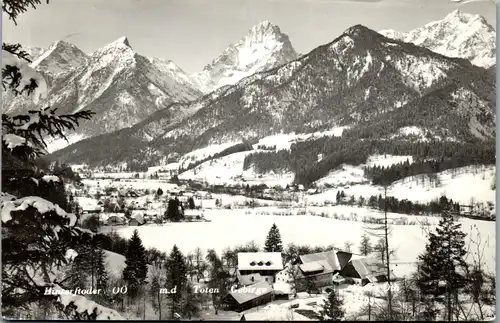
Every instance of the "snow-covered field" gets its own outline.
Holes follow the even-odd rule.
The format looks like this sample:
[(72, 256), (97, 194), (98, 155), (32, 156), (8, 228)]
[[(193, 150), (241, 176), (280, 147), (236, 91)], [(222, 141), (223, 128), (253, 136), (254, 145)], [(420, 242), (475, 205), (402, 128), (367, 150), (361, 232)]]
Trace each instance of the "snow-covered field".
[[(284, 245), (290, 243), (316, 245), (334, 245), (342, 249), (345, 242), (350, 240), (353, 244), (352, 251), (358, 251), (361, 237), (369, 225), (361, 222), (336, 220), (331, 218), (305, 215), (301, 216), (283, 216), (246, 214), (248, 210), (205, 210), (205, 217), (212, 222), (174, 223), (169, 223), (162, 225), (149, 225), (138, 227), (123, 227), (116, 230), (123, 237), (129, 238), (134, 230), (137, 229), (146, 248), (155, 247), (161, 251), (170, 252), (175, 243), (185, 254), (199, 247), (206, 249), (213, 248), (219, 253), (227, 247), (246, 243), (253, 240), (262, 246), (269, 230), (274, 222), (280, 230)], [(404, 265), (414, 263), (419, 255), (424, 249), (427, 240), (421, 227), (417, 225), (393, 225), (390, 240), (391, 246), (396, 249), (394, 262), (402, 265), (394, 268), (395, 275), (402, 275), (407, 274), (411, 267)], [(463, 232), (469, 233), (474, 224), (482, 235), (483, 242), (489, 239), (489, 245), (485, 250), (485, 259), (489, 270), (494, 271), (495, 267), (495, 222), (490, 222), (467, 219), (461, 219)]]
[(118, 181), (107, 179), (83, 179), (82, 182), (86, 187), (93, 188), (104, 188), (109, 186), (114, 187), (121, 189), (125, 188), (142, 189), (156, 190), (160, 188), (164, 191), (172, 190), (178, 188), (177, 184), (169, 183), (165, 180), (139, 179), (126, 179)]
[(264, 146), (271, 147), (276, 146), (276, 151), (283, 150), (288, 150), (293, 143), (301, 141), (305, 141), (311, 139), (316, 139), (322, 137), (331, 137), (333, 136), (338, 137), (342, 136), (343, 131), (349, 127), (346, 126), (342, 127), (336, 127), (326, 131), (320, 131), (312, 133), (306, 134), (297, 134), (293, 133), (283, 134), (278, 134), (265, 137), (259, 140), (259, 142), (252, 147), (256, 149), (260, 146)]
[[(419, 175), (406, 178), (393, 183), (389, 188), (387, 194), (399, 199), (407, 199), (416, 202), (428, 202), (443, 195), (463, 204), (470, 204), (472, 198), (477, 202), (490, 202), (495, 204), (495, 190), (492, 189), (492, 185), (495, 181), (495, 175), (496, 169), (494, 165), (488, 166), (468, 167), (464, 167), (452, 170), (447, 170), (437, 174), (437, 178), (436, 185), (430, 184), (425, 175)], [(368, 197), (374, 195), (383, 194), (383, 188), (367, 184), (352, 185), (348, 188), (344, 190), (345, 194), (350, 195)], [(332, 190), (331, 194), (336, 194), (336, 190)]]
[(212, 145), (199, 149), (190, 152), (182, 156), (179, 160), (179, 164), (181, 168), (186, 168), (190, 164), (204, 159), (212, 156), (223, 151), (228, 148), (242, 142), (230, 142), (226, 143), (217, 145)]
[(206, 181), (212, 184), (223, 184), (234, 185), (238, 183), (250, 184), (251, 185), (265, 184), (271, 187), (278, 185), (283, 187), (293, 182), (294, 175), (290, 172), (286, 172), (279, 174), (272, 172), (264, 174), (259, 174), (255, 172), (253, 166), (244, 171), (244, 161), (246, 156), (252, 153), (264, 150), (254, 150), (235, 153), (224, 157), (207, 161), (190, 170), (186, 171), (179, 175), (179, 179), (184, 180), (188, 179)]

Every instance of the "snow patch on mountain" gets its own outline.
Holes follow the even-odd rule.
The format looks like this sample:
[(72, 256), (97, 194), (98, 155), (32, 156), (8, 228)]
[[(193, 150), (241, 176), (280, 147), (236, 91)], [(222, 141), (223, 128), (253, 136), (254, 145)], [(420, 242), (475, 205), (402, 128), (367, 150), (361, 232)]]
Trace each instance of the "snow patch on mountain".
[(63, 138), (51, 138), (46, 140), (47, 146), (46, 150), (49, 153), (62, 149), (68, 146), (81, 140), (85, 139), (85, 136), (76, 134), (72, 135), (70, 135), (66, 136), (67, 140)]
[(241, 142), (230, 142), (222, 144), (212, 145), (202, 148), (194, 150), (182, 156), (179, 160), (179, 167), (182, 169), (188, 168), (189, 164), (197, 162), (215, 155), (216, 154), (221, 152), (228, 148), (237, 144), (242, 143)]
[(266, 147), (266, 151), (270, 147), (275, 147), (275, 151), (284, 150), (289, 150), (293, 143), (301, 141), (312, 140), (323, 137), (341, 137), (344, 130), (349, 128), (347, 125), (342, 127), (335, 127), (325, 131), (318, 131), (313, 133), (303, 134), (290, 133), (286, 134), (277, 134), (264, 137), (260, 139), (258, 143), (253, 145), (253, 149), (258, 149), (258, 147)]
[(395, 39), (427, 48), (437, 53), (450, 57), (455, 57), (468, 59), (472, 64), (483, 67), (488, 68), (496, 63), (496, 33), (493, 27), (480, 15), (471, 14), (465, 13), (459, 10), (456, 10), (451, 13), (441, 20), (432, 22), (422, 27), (418, 28), (406, 33), (392, 30), (384, 30), (379, 32), (389, 38)]

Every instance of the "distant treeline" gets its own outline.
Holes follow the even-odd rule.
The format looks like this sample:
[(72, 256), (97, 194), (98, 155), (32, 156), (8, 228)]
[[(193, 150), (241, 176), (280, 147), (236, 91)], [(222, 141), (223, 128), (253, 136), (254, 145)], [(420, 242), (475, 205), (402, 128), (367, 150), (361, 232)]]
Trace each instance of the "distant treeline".
[(441, 160), (436, 160), (418, 161), (410, 164), (409, 160), (402, 163), (398, 163), (387, 167), (382, 166), (364, 167), (365, 176), (371, 180), (374, 185), (380, 185), (389, 184), (407, 177), (422, 174), (427, 174), (436, 173), (447, 170), (473, 165), (478, 165), (482, 164), (486, 165), (495, 163), (494, 156), (486, 156), (482, 160), (477, 158), (477, 156), (454, 156), (450, 158), (441, 157)]
[[(244, 165), (245, 169), (254, 166), (257, 172), (280, 171), (287, 170), (295, 173), (295, 183), (308, 186), (344, 163), (356, 166), (367, 162), (369, 156), (376, 154), (404, 155), (413, 156), (413, 165), (402, 164), (391, 168), (368, 168), (367, 173), (376, 184), (389, 184), (403, 177), (440, 171), (448, 169), (473, 165), (488, 165), (495, 164), (495, 141), (453, 142), (434, 141), (422, 142), (413, 142), (401, 140), (386, 140), (374, 139), (354, 140), (341, 137), (325, 137), (292, 144), (290, 150), (283, 150), (276, 152), (261, 152), (250, 154), (245, 158)], [(429, 161), (433, 159), (438, 161)]]

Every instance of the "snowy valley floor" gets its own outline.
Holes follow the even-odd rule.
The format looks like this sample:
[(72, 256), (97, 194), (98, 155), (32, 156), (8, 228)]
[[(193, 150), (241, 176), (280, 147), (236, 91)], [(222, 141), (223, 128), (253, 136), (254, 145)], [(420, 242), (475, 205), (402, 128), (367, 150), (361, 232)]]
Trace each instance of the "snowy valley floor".
[[(341, 249), (346, 241), (352, 242), (351, 250), (356, 253), (359, 249), (359, 244), (363, 233), (373, 225), (359, 221), (337, 220), (332, 218), (307, 215), (298, 216), (256, 215), (255, 212), (272, 214), (272, 208), (260, 208), (256, 209), (220, 210), (205, 210), (205, 217), (212, 222), (198, 222), (168, 223), (161, 225), (151, 224), (139, 227), (127, 226), (114, 228), (122, 237), (129, 238), (134, 230), (137, 229), (145, 247), (149, 248), (153, 247), (165, 252), (169, 253), (175, 243), (183, 252), (187, 253), (199, 247), (205, 250), (211, 248), (220, 253), (224, 248), (253, 241), (262, 246), (269, 230), (274, 222), (278, 226), (285, 246), (289, 243), (326, 246), (332, 244)], [(415, 269), (412, 265), (416, 260), (418, 255), (424, 250), (427, 239), (425, 235), (425, 229), (435, 226), (421, 226), (417, 221), (415, 225), (391, 225), (390, 245), (395, 251), (394, 263), (398, 265), (394, 269), (396, 276), (404, 276)], [(487, 270), (494, 272), (495, 268), (495, 222), (474, 220), (462, 217), (461, 222), (463, 231), (468, 234), (466, 238), (466, 245), (470, 240), (470, 233), (472, 229), (474, 238), (476, 233), (475, 227), (479, 231), (484, 242), (488, 242), (484, 254)], [(357, 213), (358, 217), (376, 211), (352, 207), (349, 213)], [(408, 217), (409, 221), (416, 221), (417, 217), (397, 214), (391, 216)], [(437, 224), (439, 217), (429, 217), (429, 223)], [(372, 238), (372, 242), (376, 243), (376, 238)]]

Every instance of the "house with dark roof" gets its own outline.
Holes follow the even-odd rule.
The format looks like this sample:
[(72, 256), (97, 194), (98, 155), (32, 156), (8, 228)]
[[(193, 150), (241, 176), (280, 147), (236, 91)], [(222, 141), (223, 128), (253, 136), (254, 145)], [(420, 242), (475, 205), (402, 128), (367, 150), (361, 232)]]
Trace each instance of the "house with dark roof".
[(230, 310), (240, 312), (272, 301), (273, 294), (273, 290), (271, 286), (267, 281), (261, 281), (252, 285), (246, 286), (239, 289), (232, 288), (230, 293), (227, 294), (223, 299), (223, 306), (225, 310)]
[(240, 285), (244, 286), (253, 284), (262, 281), (266, 281), (270, 284), (274, 283), (276, 273), (284, 269), (283, 264), (282, 257), (280, 252), (242, 252), (238, 254), (238, 263), (237, 278)]
[[(340, 272), (341, 276), (352, 279), (354, 282), (363, 286), (369, 283), (383, 282), (387, 281), (387, 270), (383, 263), (379, 260), (373, 257), (358, 257), (354, 256), (349, 262)], [(391, 281), (395, 276), (391, 270)]]

